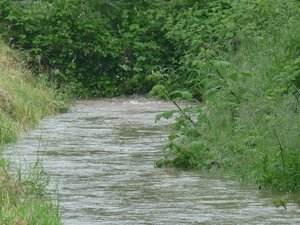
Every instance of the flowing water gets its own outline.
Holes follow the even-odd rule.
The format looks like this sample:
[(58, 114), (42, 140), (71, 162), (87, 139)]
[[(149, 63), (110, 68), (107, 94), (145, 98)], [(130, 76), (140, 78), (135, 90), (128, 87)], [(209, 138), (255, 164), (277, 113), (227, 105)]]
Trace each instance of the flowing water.
[[(140, 98), (127, 99), (123, 98), (114, 98), (96, 100), (78, 101), (75, 106), (71, 108), (71, 112), (44, 119), (40, 126), (28, 133), (13, 146), (8, 146), (7, 155), (23, 164), (36, 162), (37, 157), (43, 158), (45, 170), (51, 175), (51, 187), (58, 183), (58, 187), (63, 221), (67, 225), (128, 224), (264, 224), (300, 224), (300, 207), (296, 204), (297, 196), (259, 190), (254, 186), (246, 184), (208, 172), (192, 170), (165, 168), (154, 168), (153, 163), (162, 156), (161, 149), (163, 144), (167, 142), (168, 126), (172, 121), (165, 120), (155, 123), (155, 117), (158, 113), (174, 109), (173, 105), (169, 102)], [(272, 203), (276, 198), (287, 197), (288, 201), (287, 210), (275, 207)]]

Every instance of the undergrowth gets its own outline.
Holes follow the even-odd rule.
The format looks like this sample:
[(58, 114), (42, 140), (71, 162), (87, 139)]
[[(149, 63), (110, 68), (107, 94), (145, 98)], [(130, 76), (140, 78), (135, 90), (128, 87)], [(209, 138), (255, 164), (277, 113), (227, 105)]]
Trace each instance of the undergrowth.
[[(293, 192), (300, 192), (300, 144), (299, 87), (300, 65), (299, 54), (300, 46), (297, 40), (299, 23), (298, 16), (299, 9), (294, 1), (283, 7), (278, 6), (276, 1), (275, 8), (260, 7), (256, 5), (256, 14), (264, 13), (264, 17), (259, 19), (260, 23), (251, 19), (252, 28), (239, 31), (236, 37), (239, 41), (239, 48), (226, 55), (219, 53), (211, 46), (206, 45), (207, 48), (199, 52), (197, 56), (189, 60), (191, 64), (200, 78), (195, 84), (201, 94), (202, 104), (181, 109), (176, 103), (178, 109), (158, 115), (157, 120), (163, 117), (168, 119), (176, 114), (176, 122), (171, 127), (173, 132), (163, 150), (165, 159), (157, 162), (156, 167), (166, 166), (185, 167), (209, 170), (216, 169), (233, 172), (238, 179), (252, 181), (260, 188)], [(149, 79), (156, 79), (157, 85), (153, 87), (150, 95), (157, 95), (171, 100), (175, 103), (177, 98), (191, 100), (193, 97), (188, 90), (174, 91), (169, 86), (167, 75), (158, 77), (156, 76), (164, 71), (153, 72)], [(281, 18), (276, 17), (278, 10), (282, 12)], [(269, 27), (263, 24), (272, 22)], [(263, 4), (260, 0), (254, 4)], [(293, 3), (296, 8), (291, 8)]]

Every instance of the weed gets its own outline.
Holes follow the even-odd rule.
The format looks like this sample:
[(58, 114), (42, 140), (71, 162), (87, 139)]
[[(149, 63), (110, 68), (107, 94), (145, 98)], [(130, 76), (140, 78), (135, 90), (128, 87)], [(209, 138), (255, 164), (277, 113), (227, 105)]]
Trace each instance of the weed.
[(284, 209), (288, 209), (286, 208), (287, 200), (286, 198), (280, 198), (278, 199), (277, 199), (273, 202), (276, 207), (277, 208), (282, 206)]
[[(298, 91), (297, 84), (288, 76), (282, 61), (277, 60), (278, 55), (272, 56), (272, 54), (279, 54), (284, 59), (287, 52), (279, 45), (269, 46), (269, 40), (279, 44), (275, 37), (269, 37), (265, 40), (255, 41), (260, 38), (254, 38), (246, 49), (247, 40), (241, 44), (245, 45), (236, 54), (251, 55), (251, 58), (236, 59), (234, 55), (231, 62), (226, 62), (216, 57), (212, 59), (205, 57), (196, 60), (202, 62), (197, 62), (198, 66), (207, 68), (207, 74), (201, 82), (201, 91), (203, 95), (203, 101), (200, 105), (181, 109), (177, 113), (176, 122), (171, 127), (175, 133), (169, 136), (169, 141), (164, 148), (165, 160), (169, 166), (184, 167), (192, 167), (202, 169), (212, 169), (212, 163), (222, 170), (229, 170), (235, 173), (242, 180), (254, 180), (260, 188), (264, 188), (291, 192), (300, 190), (299, 167), (299, 112)], [(155, 93), (165, 97), (166, 88), (163, 83), (152, 88), (151, 96)], [(162, 117), (168, 118), (176, 114), (174, 110), (157, 115), (157, 119)], [(167, 95), (174, 102), (176, 98), (183, 98), (190, 95), (185, 90), (185, 95)], [(253, 64), (251, 72), (241, 72), (241, 69), (250, 68)], [(193, 118), (192, 123), (189, 118)], [(174, 93), (182, 93), (178, 91)]]

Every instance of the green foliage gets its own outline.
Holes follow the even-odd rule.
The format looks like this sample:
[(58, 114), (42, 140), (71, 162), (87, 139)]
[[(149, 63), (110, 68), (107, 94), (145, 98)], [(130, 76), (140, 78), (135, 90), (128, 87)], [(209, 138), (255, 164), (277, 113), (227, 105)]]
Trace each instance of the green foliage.
[[(0, 16), (2, 21), (1, 26), (9, 29), (3, 34), (12, 46), (29, 50), (32, 54), (30, 61), (34, 71), (47, 70), (51, 79), (57, 81), (59, 87), (70, 89), (80, 94), (99, 96), (108, 96), (134, 92), (145, 93), (150, 89), (152, 84), (145, 79), (148, 70), (154, 66), (165, 63), (168, 58), (169, 46), (162, 40), (163, 36), (160, 32), (161, 26), (164, 22), (160, 7), (156, 8), (161, 1), (150, 2), (146, 1), (129, 1), (125, 2), (113, 1), (84, 1), (80, 0), (72, 1), (55, 0), (51, 1), (1, 2), (0, 7), (3, 11)], [(157, 38), (152, 36), (157, 34)], [(157, 17), (153, 18), (156, 13)]]
[(280, 198), (278, 199), (277, 199), (273, 202), (276, 207), (277, 208), (282, 206), (284, 209), (288, 209), (286, 208), (287, 200), (286, 198)]
[[(27, 49), (31, 52), (33, 56), (30, 60), (34, 70), (39, 71), (42, 69), (48, 69), (51, 73), (52, 78), (60, 84), (68, 83), (70, 87), (76, 88), (82, 94), (87, 84), (101, 88), (113, 86), (115, 79), (109, 82), (105, 80), (96, 84), (93, 81), (97, 73), (102, 70), (101, 64), (106, 63), (106, 58), (116, 58), (113, 56), (118, 54), (118, 49), (112, 47), (115, 39), (108, 29), (111, 26), (108, 19), (94, 12), (80, 1), (64, 1), (58, 0), (50, 2), (44, 1), (37, 2), (33, 1), (21, 2), (12, 2), (8, 4), (11, 9), (8, 15), (3, 15), (9, 29), (6, 37), (11, 39), (11, 45), (15, 47), (19, 47)], [(98, 39), (105, 40), (111, 40), (110, 43), (106, 42), (100, 44)], [(90, 74), (91, 76), (85, 76), (82, 74)], [(107, 65), (109, 68), (113, 65)]]
[[(217, 168), (234, 171), (243, 179), (254, 179), (258, 187), (288, 191), (299, 190), (300, 185), (299, 170), (299, 103), (299, 54), (300, 50), (299, 37), (299, 1), (265, 0), (237, 0), (191, 1), (185, 0), (163, 1), (159, 0), (127, 1), (90, 0), (14, 1), (3, 0), (0, 4), (0, 26), (3, 36), (12, 46), (25, 49), (31, 53), (28, 59), (33, 70), (44, 73), (49, 79), (55, 80), (61, 89), (74, 92), (80, 96), (108, 96), (137, 93), (143, 94), (149, 92), (149, 96), (158, 96), (172, 101), (178, 109), (157, 115), (156, 120), (176, 116), (175, 122), (172, 126), (174, 133), (169, 136), (169, 141), (164, 149), (165, 159), (161, 161), (160, 166), (194, 167), (204, 169), (213, 169)], [(201, 105), (183, 108), (178, 105), (178, 99), (203, 101)]]
[[(70, 89), (81, 95), (104, 96), (117, 95), (123, 93), (145, 93), (149, 91), (154, 83), (145, 77), (160, 68), (172, 73), (169, 77), (169, 83), (174, 85), (173, 90), (178, 87), (186, 87), (194, 90), (190, 92), (194, 95), (201, 95), (192, 81), (201, 79), (201, 72), (190, 65), (206, 43), (216, 47), (223, 48), (225, 42), (230, 45), (229, 36), (224, 25), (221, 29), (218, 23), (232, 6), (230, 1), (177, 1), (167, 2), (158, 0), (152, 1), (106, 1), (81, 0), (69, 1), (58, 0), (28, 1), (1, 1), (0, 27), (3, 31), (3, 35), (12, 46), (25, 49), (32, 53), (30, 60), (32, 68), (37, 71), (46, 70), (49, 77), (57, 82), (60, 88)], [(180, 75), (176, 75), (179, 71)]]
[[(224, 21), (234, 20), (236, 29), (235, 34), (237, 38), (243, 37), (239, 42), (239, 46), (229, 45), (233, 48), (217, 47), (223, 51), (232, 50), (229, 56), (217, 51), (218, 49), (211, 47), (189, 58), (188, 54), (180, 59), (185, 62), (184, 66), (193, 70), (196, 79), (192, 81), (195, 86), (182, 85), (174, 90), (171, 82), (169, 82), (170, 77), (179, 76), (180, 69), (172, 70), (163, 69), (150, 75), (153, 79), (157, 78), (158, 88), (151, 91), (160, 94), (159, 90), (164, 90), (164, 93), (177, 93), (173, 95), (168, 94), (167, 98), (175, 102), (177, 98), (185, 97), (181, 93), (186, 90), (190, 93), (195, 93), (193, 88), (197, 87), (203, 101), (200, 105), (184, 108), (178, 111), (171, 111), (157, 115), (157, 119), (175, 116), (175, 122), (171, 127), (173, 132), (169, 137), (169, 141), (164, 148), (164, 161), (168, 162), (163, 166), (188, 167), (211, 170), (215, 169), (228, 170), (234, 172), (238, 179), (249, 180), (254, 180), (259, 188), (265, 188), (290, 192), (299, 190), (300, 185), (299, 166), (299, 106), (298, 59), (299, 43), (295, 42), (293, 30), (300, 25), (297, 21), (299, 6), (295, 1), (280, 5), (278, 0), (273, 4), (278, 9), (274, 11), (273, 5), (264, 1), (238, 1), (240, 5), (233, 3), (226, 13), (231, 12), (231, 16), (224, 17)], [(252, 7), (257, 14), (243, 14), (242, 10), (247, 11), (246, 3)], [(252, 29), (246, 29), (243, 24), (251, 25)], [(234, 14), (232, 10), (238, 8), (242, 9)], [(285, 11), (281, 17), (276, 13)], [(183, 77), (188, 81), (193, 76)], [(281, 200), (279, 206), (285, 207)], [(266, 25), (271, 23), (270, 28)]]

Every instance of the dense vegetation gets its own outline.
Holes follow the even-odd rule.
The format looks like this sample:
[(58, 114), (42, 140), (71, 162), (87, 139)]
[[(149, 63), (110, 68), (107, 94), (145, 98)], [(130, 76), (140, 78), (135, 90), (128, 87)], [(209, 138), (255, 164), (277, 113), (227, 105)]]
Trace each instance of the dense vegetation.
[(61, 0), (17, 1), (3, 0), (0, 4), (0, 26), (4, 38), (11, 46), (26, 50), (31, 55), (28, 59), (33, 70), (56, 82), (59, 88), (67, 92), (71, 91), (79, 96), (97, 96), (101, 97), (135, 93), (157, 95), (175, 101), (180, 98), (201, 100), (203, 104), (188, 108), (184, 108), (158, 115), (157, 119), (176, 116), (176, 122), (172, 127), (174, 131), (164, 149), (165, 157), (164, 162), (158, 162), (158, 166), (163, 165), (204, 169), (221, 169), (234, 171), (243, 179), (254, 179), (259, 187), (287, 191), (300, 191), (300, 146), (299, 87), (300, 65), (299, 18), (300, 8), (299, 1), (265, 0), (221, 0), (215, 1), (197, 0), (130, 0), (126, 1), (108, 0)]
[[(242, 7), (232, 1), (195, 1), (187, 0), (181, 1), (144, 0), (140, 1), (96, 0), (63, 0), (17, 1), (3, 0), (0, 4), (0, 26), (4, 37), (11, 46), (28, 50), (31, 54), (31, 66), (39, 73), (42, 69), (52, 79), (56, 80), (61, 88), (70, 89), (79, 95), (98, 96), (106, 96), (136, 93), (147, 93), (155, 82), (145, 78), (155, 72), (160, 69), (169, 72), (170, 80), (176, 80), (176, 85), (172, 88), (186, 87), (191, 88), (193, 79), (199, 78), (192, 63), (202, 48), (207, 49), (206, 44), (211, 44), (215, 48), (220, 49), (219, 53), (238, 47), (239, 43), (238, 37), (236, 36), (238, 29), (259, 29), (268, 22), (253, 13), (247, 7), (247, 1), (243, 1)], [(252, 27), (245, 28), (245, 23), (260, 18)], [(232, 12), (238, 10), (245, 10), (240, 12), (232, 17)], [(257, 5), (261, 1), (256, 1), (253, 5)], [(239, 20), (239, 24), (233, 22)]]

